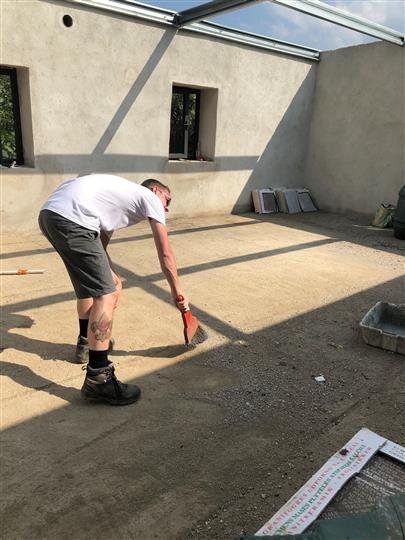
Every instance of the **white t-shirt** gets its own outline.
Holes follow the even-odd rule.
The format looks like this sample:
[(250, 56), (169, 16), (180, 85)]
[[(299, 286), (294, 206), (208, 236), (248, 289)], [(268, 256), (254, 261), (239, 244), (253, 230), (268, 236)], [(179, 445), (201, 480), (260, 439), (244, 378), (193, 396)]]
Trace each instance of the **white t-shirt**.
[(150, 189), (120, 177), (106, 174), (93, 174), (69, 180), (61, 184), (50, 196), (42, 208), (50, 210), (88, 229), (109, 232), (132, 225), (148, 218), (152, 218), (165, 225), (165, 212), (162, 202)]

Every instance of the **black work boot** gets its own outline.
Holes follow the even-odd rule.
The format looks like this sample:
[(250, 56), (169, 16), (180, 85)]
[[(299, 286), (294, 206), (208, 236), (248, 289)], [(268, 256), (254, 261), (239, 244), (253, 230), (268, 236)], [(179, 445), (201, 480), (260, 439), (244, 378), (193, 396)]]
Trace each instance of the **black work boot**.
[(133, 403), (139, 399), (141, 392), (138, 386), (130, 384), (125, 384), (117, 380), (114, 371), (114, 365), (111, 363), (106, 367), (95, 369), (87, 365), (86, 369), (86, 377), (81, 390), (82, 396), (87, 399), (101, 401), (105, 401), (113, 405), (125, 405)]
[[(77, 342), (75, 353), (75, 363), (83, 364), (87, 364), (89, 360), (89, 352), (88, 339), (83, 337), (79, 334)], [(113, 350), (115, 342), (113, 338), (109, 342), (109, 346), (108, 351), (110, 354)]]

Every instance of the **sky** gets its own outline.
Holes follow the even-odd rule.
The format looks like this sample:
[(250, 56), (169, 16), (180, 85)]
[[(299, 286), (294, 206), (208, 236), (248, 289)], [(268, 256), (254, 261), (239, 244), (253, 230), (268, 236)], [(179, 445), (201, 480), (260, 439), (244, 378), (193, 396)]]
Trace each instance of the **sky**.
[[(296, 44), (322, 50), (330, 50), (379, 40), (362, 34), (273, 3), (267, 0), (215, 17), (210, 17), (209, 21)], [(374, 22), (405, 33), (405, 0), (323, 0), (328, 4), (368, 19)], [(180, 11), (206, 2), (202, 0), (140, 0), (144, 3), (174, 11)]]

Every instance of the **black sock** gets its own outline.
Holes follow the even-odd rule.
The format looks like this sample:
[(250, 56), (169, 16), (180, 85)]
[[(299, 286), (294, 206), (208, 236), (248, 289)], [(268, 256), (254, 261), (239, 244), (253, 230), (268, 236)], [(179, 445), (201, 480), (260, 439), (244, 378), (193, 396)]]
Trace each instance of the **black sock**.
[(79, 319), (80, 335), (81, 336), (85, 338), (87, 338), (88, 320), (89, 319)]
[(110, 363), (108, 359), (108, 350), (100, 351), (89, 350), (89, 366), (94, 369), (96, 369), (100, 368), (107, 367)]

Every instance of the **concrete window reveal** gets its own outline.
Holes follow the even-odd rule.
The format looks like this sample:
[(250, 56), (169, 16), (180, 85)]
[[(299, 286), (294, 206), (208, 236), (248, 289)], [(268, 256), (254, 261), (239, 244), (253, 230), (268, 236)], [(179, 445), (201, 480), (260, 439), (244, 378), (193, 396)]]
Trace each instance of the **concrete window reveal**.
[(0, 155), (2, 168), (13, 168), (17, 166), (34, 167), (33, 133), (32, 128), (31, 106), (29, 76), (29, 68), (8, 66), (0, 66), (0, 100), (2, 105), (0, 112)]
[(23, 156), (21, 127), (20, 116), (19, 96), (17, 80), (17, 73), (16, 68), (0, 67), (0, 98), (2, 105), (0, 113), (0, 148), (1, 166), (12, 167), (17, 164), (22, 165), (24, 161)]
[(215, 140), (218, 90), (199, 87), (188, 87), (175, 84), (172, 88), (172, 95), (170, 119), (169, 159), (184, 160), (213, 161), (215, 150)]

